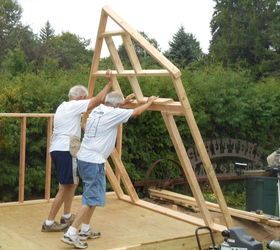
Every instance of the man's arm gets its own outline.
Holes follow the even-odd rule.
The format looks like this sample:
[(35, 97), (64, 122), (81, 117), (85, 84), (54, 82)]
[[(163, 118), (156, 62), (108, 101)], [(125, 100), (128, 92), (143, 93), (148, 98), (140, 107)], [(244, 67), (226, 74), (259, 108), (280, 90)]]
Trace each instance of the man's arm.
[(98, 106), (99, 104), (103, 103), (107, 93), (108, 93), (112, 86), (112, 77), (111, 70), (107, 70), (106, 74), (108, 75), (107, 79), (107, 83), (103, 89), (94, 97), (91, 98), (87, 109), (87, 112)]
[(149, 97), (147, 103), (144, 104), (134, 109), (132, 114), (131, 117), (135, 117), (140, 115), (150, 107), (151, 105), (158, 97), (154, 96), (150, 96), (152, 97)]

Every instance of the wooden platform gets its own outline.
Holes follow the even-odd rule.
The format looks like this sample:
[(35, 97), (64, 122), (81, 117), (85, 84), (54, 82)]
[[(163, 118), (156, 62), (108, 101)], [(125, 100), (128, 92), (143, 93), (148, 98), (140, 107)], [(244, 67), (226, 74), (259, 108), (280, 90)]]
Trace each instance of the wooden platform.
[[(187, 249), (197, 249), (197, 244), (194, 236), (197, 226), (181, 221), (117, 199), (114, 193), (107, 193), (107, 205), (103, 208), (97, 208), (92, 220), (92, 226), (94, 229), (102, 232), (102, 238), (94, 240), (88, 240), (89, 249), (132, 249), (136, 250), (145, 249), (166, 249), (170, 250)], [(41, 226), (47, 215), (50, 209), (51, 203), (47, 203), (5, 206), (0, 207), (0, 249), (40, 250), (49, 249), (71, 249), (73, 248), (59, 241), (64, 233), (45, 233), (41, 232)], [(73, 201), (73, 212), (75, 213), (81, 204), (80, 196)], [(201, 237), (204, 244), (210, 244), (209, 235), (201, 233)], [(59, 220), (62, 210), (56, 218)]]

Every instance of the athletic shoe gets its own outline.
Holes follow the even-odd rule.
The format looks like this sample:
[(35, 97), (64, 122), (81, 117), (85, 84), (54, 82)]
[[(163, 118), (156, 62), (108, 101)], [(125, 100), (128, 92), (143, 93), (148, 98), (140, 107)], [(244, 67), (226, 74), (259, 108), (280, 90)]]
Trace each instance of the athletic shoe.
[(43, 223), (41, 231), (44, 232), (59, 232), (67, 230), (68, 226), (67, 224), (59, 224), (56, 222), (55, 222), (51, 225), (49, 226), (45, 224), (45, 221), (44, 224)]
[(63, 217), (64, 216), (61, 217), (60, 222), (62, 224), (68, 224), (66, 225), (71, 226), (75, 218), (75, 216), (76, 215), (72, 214), (71, 215), (68, 219)]
[(86, 232), (80, 231), (78, 237), (79, 235), (79, 239), (81, 240), (94, 239), (101, 237), (101, 233), (99, 232), (95, 232), (90, 229)]
[(76, 248), (80, 249), (84, 249), (88, 247), (88, 244), (85, 242), (81, 242), (78, 235), (69, 236), (65, 234), (64, 235), (61, 239), (62, 242), (67, 244), (70, 245), (74, 246)]

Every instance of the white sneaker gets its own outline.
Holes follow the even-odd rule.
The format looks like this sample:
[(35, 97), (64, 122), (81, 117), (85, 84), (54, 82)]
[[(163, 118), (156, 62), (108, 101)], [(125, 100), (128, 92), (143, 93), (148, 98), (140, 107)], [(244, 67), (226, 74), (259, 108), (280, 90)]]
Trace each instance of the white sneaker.
[(69, 236), (69, 235), (64, 234), (64, 235), (61, 239), (62, 242), (73, 246), (76, 248), (80, 249), (84, 249), (88, 247), (88, 244), (85, 242), (81, 242), (78, 235)]
[(99, 232), (95, 232), (90, 229), (86, 232), (80, 231), (78, 237), (79, 235), (79, 239), (81, 240), (94, 239), (101, 237), (101, 233)]

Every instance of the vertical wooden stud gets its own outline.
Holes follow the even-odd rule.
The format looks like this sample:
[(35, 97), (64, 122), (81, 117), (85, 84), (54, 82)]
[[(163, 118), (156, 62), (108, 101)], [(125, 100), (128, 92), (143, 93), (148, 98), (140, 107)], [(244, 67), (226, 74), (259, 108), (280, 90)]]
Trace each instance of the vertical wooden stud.
[(53, 117), (49, 117), (48, 119), (47, 136), (46, 156), (46, 162), (45, 179), (45, 199), (48, 200), (50, 199), (51, 181), (51, 158), (49, 150), (50, 146), (52, 133), (53, 123)]
[(20, 153), (19, 172), (19, 189), (18, 200), (21, 204), (22, 203), (24, 202), (24, 198), (25, 180), (25, 168), (26, 150), (26, 128), (27, 120), (26, 116), (22, 117), (21, 118), (21, 125), (20, 144)]

